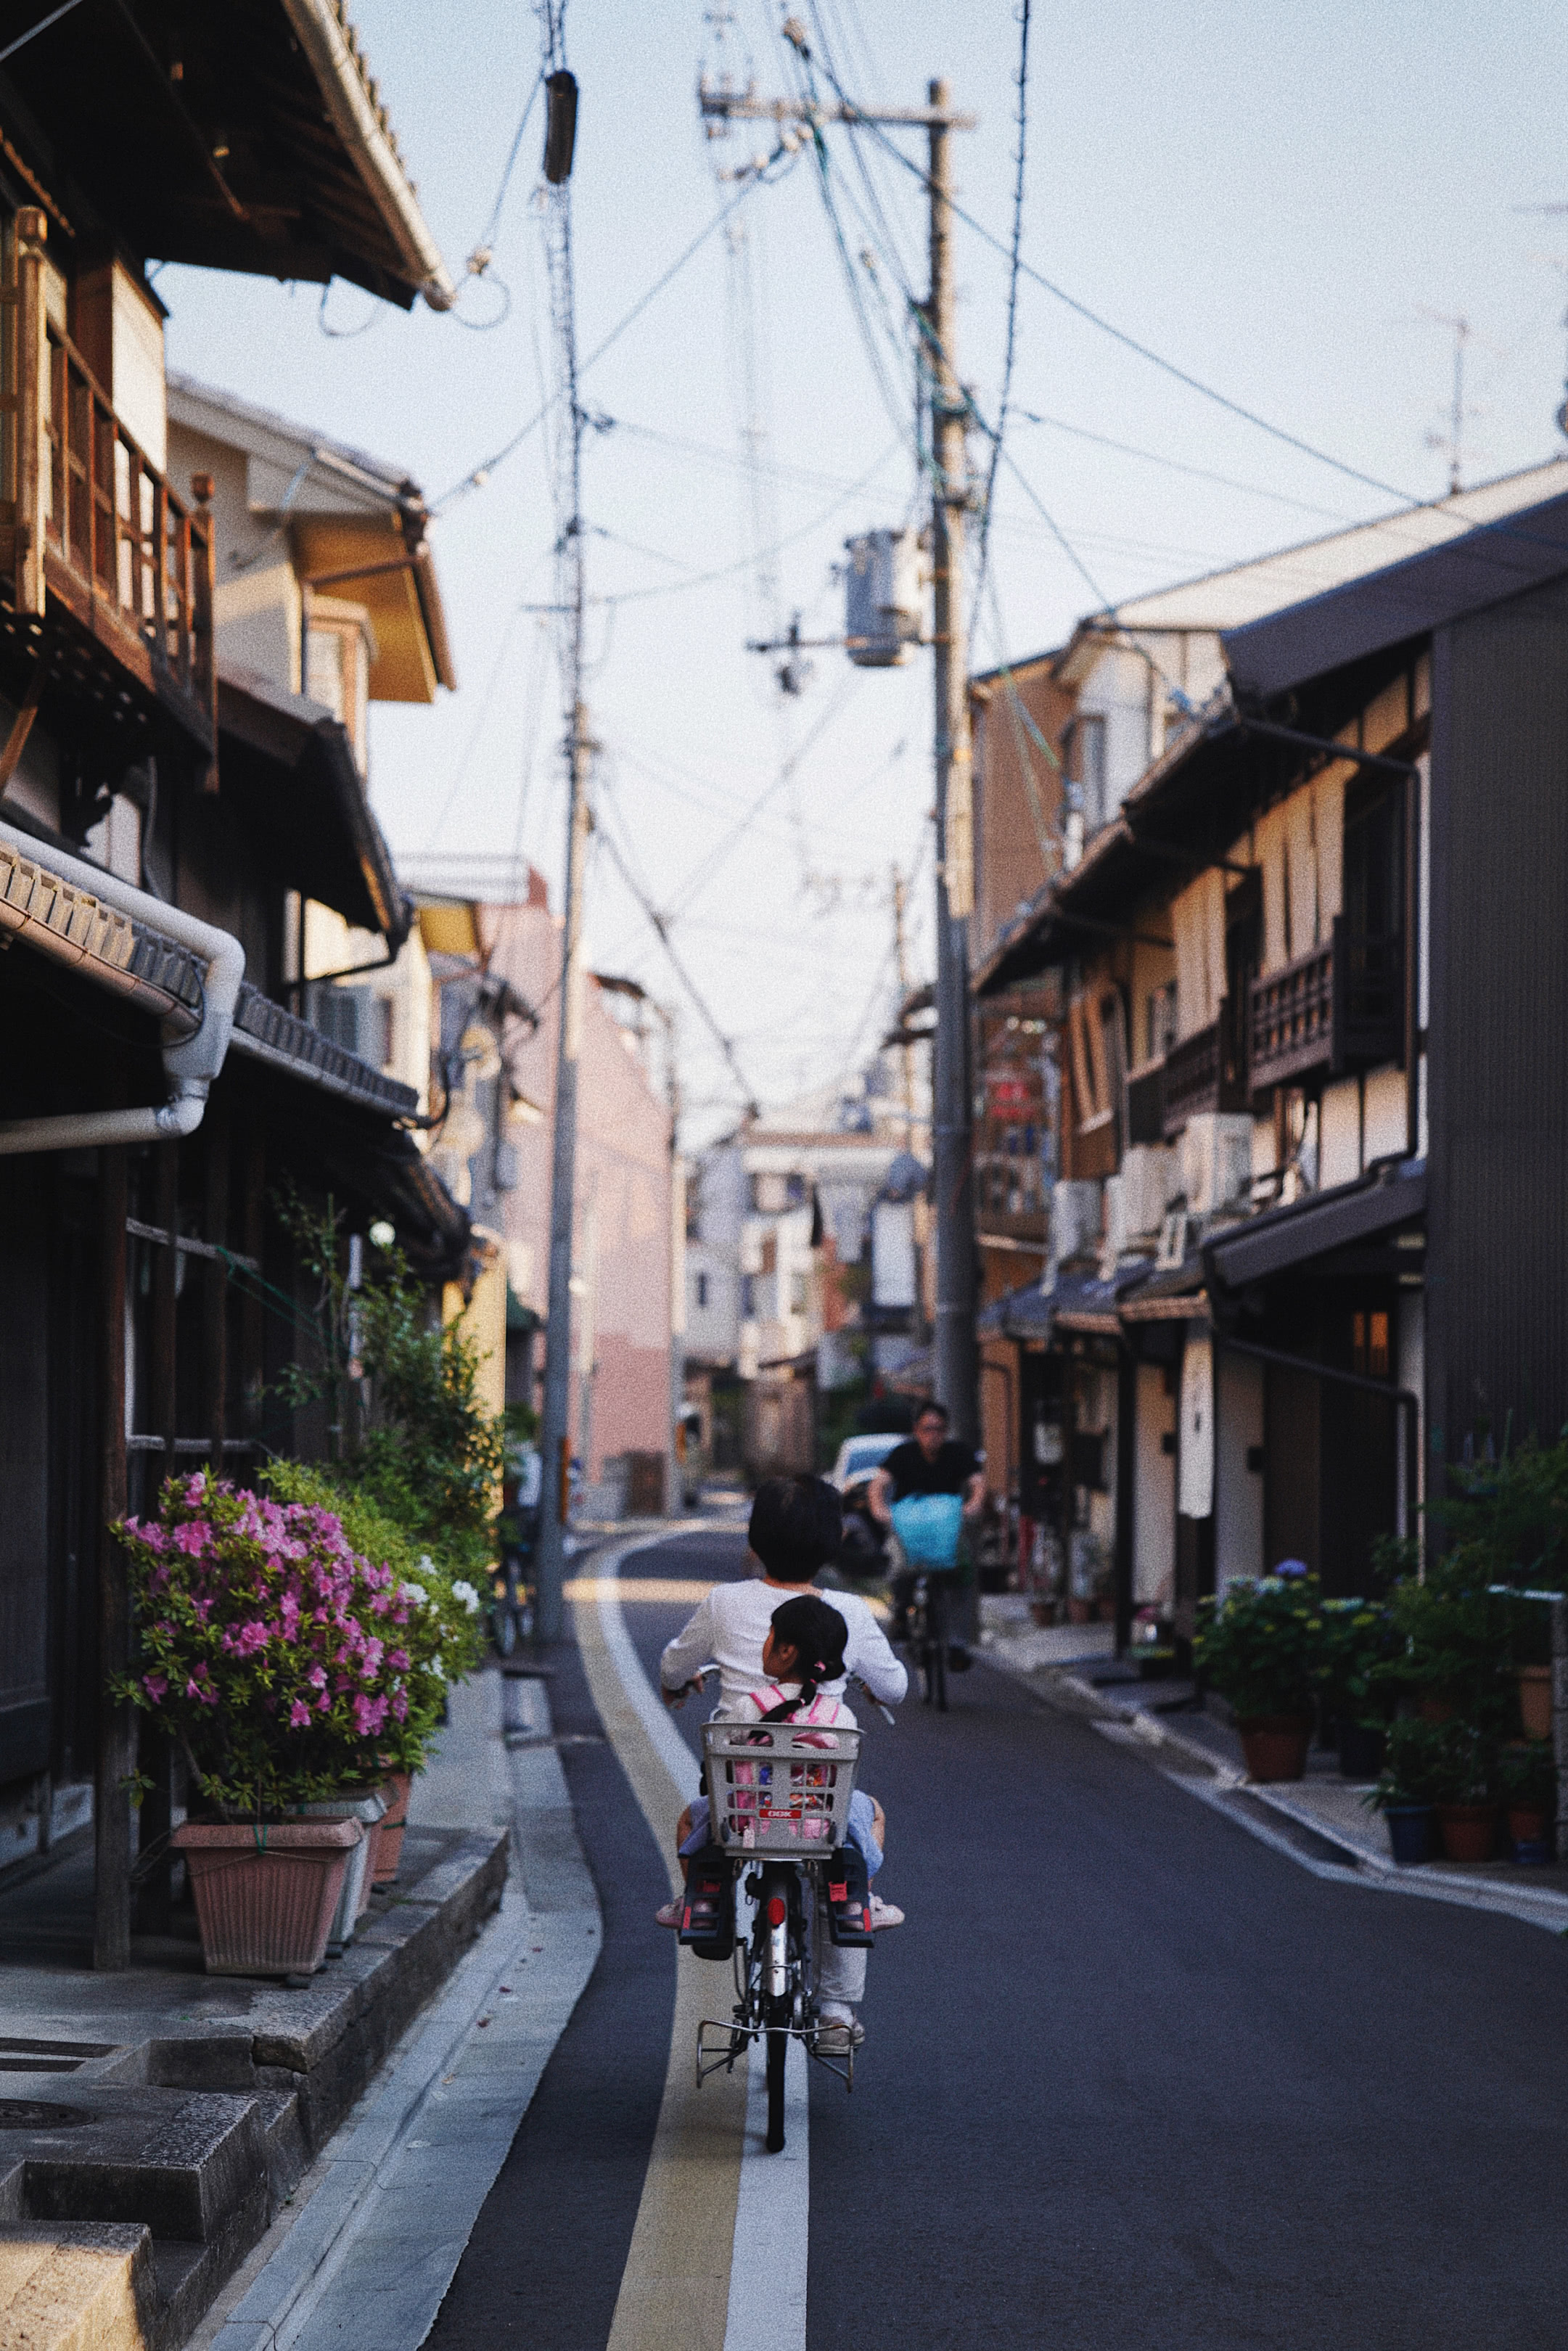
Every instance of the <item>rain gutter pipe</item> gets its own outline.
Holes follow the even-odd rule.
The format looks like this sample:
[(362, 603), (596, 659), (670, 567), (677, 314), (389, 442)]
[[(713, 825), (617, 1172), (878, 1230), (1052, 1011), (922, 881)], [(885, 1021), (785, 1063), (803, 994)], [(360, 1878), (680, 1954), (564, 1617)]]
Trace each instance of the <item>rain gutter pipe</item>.
[(365, 187), (403, 257), (411, 278), (430, 308), (444, 312), (455, 307), (456, 291), (439, 249), (422, 214), (407, 175), (370, 94), (345, 26), (330, 0), (284, 0), (285, 15), (321, 87), (324, 101), (337, 131), (354, 155)]
[[(245, 967), (245, 949), (235, 936), (51, 846), (47, 853), (47, 870), (77, 890), (183, 946), (204, 965), (202, 1015), (194, 1033), (183, 1033), (165, 1022), (161, 1050), (169, 1092), (164, 1104), (0, 1122), (0, 1155), (176, 1140), (194, 1133), (202, 1123), (209, 1089), (224, 1066)], [(28, 860), (37, 860), (38, 841), (0, 822), (0, 845)]]

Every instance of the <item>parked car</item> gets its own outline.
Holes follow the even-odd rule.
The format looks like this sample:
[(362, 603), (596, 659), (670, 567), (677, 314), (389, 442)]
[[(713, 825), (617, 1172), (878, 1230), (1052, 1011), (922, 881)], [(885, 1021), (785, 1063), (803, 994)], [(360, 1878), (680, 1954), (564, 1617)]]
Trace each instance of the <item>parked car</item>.
[(883, 1432), (849, 1437), (842, 1444), (828, 1478), (842, 1497), (844, 1514), (844, 1541), (834, 1564), (845, 1577), (858, 1581), (878, 1581), (886, 1572), (886, 1531), (872, 1517), (870, 1506), (871, 1481), (887, 1457), (904, 1440), (907, 1432)]

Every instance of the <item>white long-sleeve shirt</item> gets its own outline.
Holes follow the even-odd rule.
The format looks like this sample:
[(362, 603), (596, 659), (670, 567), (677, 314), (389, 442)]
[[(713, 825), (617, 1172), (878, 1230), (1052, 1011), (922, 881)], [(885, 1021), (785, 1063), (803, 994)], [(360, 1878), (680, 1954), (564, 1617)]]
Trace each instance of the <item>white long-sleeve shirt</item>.
[[(803, 1588), (780, 1586), (756, 1579), (716, 1584), (661, 1656), (661, 1679), (665, 1689), (678, 1689), (710, 1658), (719, 1665), (721, 1707), (754, 1692), (765, 1680), (761, 1652), (776, 1609)], [(821, 1592), (811, 1591), (841, 1614), (848, 1629), (845, 1655), (846, 1675), (858, 1675), (873, 1696), (888, 1705), (899, 1702), (905, 1696), (908, 1673), (891, 1647), (871, 1606), (858, 1596), (838, 1591)], [(841, 1697), (846, 1678), (821, 1685), (828, 1695)]]

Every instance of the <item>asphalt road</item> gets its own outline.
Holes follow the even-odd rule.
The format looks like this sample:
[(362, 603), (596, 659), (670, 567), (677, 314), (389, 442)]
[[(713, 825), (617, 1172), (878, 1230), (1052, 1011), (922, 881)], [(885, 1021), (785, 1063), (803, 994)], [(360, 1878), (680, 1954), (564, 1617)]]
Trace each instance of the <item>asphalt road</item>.
[[(884, 1890), (909, 1916), (873, 1953), (855, 2094), (818, 2071), (811, 2093), (808, 2351), (906, 2351), (907, 2345), (1197, 2351), (1467, 2351), (1568, 2341), (1568, 1948), (1542, 1930), (1491, 1915), (1322, 1883), (1169, 1783), (1147, 1764), (983, 1667), (957, 1684), (946, 1719), (907, 1702), (894, 1730), (873, 1724), (864, 1774), (891, 1815)], [(569, 1747), (563, 1758), (605, 1916), (605, 1951), (486, 2207), (430, 2342), (441, 2351), (603, 2351), (634, 2222), (668, 2060), (676, 1949), (650, 1919), (666, 1883), (661, 1858), (609, 1745)], [(739, 1540), (706, 1535), (628, 1560), (626, 1582), (741, 1573)], [(649, 1672), (683, 1610), (631, 1600), (625, 1620)], [(551, 1686), (559, 1730), (598, 1729), (574, 1657)]]

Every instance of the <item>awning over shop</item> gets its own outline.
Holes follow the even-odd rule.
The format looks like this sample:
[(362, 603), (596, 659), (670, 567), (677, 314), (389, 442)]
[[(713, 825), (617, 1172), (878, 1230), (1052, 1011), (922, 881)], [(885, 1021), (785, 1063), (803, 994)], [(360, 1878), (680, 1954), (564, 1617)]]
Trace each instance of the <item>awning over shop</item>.
[(1190, 1253), (1179, 1266), (1155, 1271), (1121, 1303), (1119, 1311), (1121, 1322), (1130, 1324), (1161, 1322), (1207, 1322), (1208, 1311), (1204, 1262), (1200, 1253)]
[(1151, 1270), (1147, 1260), (1135, 1260), (1118, 1266), (1108, 1279), (1102, 1279), (1097, 1270), (1063, 1271), (1048, 1290), (1038, 1283), (1027, 1284), (993, 1301), (979, 1316), (977, 1326), (981, 1336), (1001, 1336), (1021, 1341), (1046, 1341), (1056, 1327), (1073, 1332), (1116, 1336), (1120, 1331), (1119, 1301), (1144, 1282)]
[(1344, 1247), (1367, 1240), (1425, 1215), (1427, 1193), (1425, 1160), (1413, 1160), (1379, 1172), (1377, 1177), (1309, 1198), (1266, 1214), (1210, 1241), (1203, 1253), (1212, 1280), (1231, 1290), (1261, 1280)]

